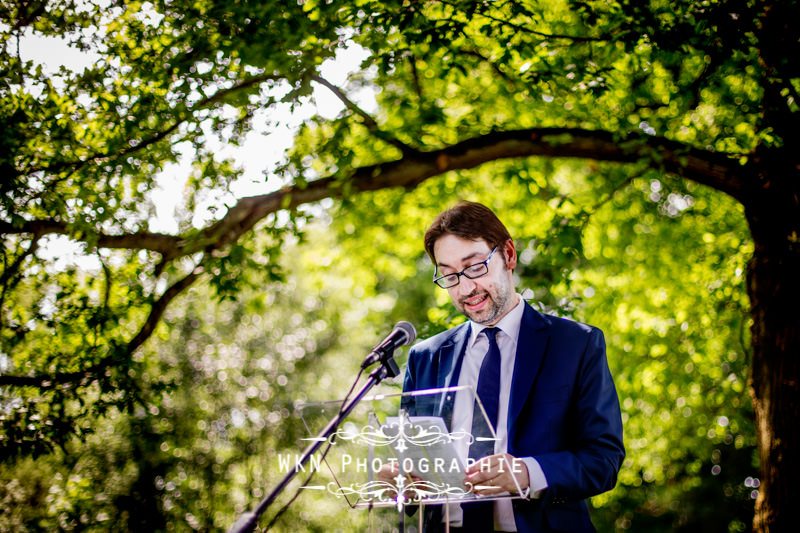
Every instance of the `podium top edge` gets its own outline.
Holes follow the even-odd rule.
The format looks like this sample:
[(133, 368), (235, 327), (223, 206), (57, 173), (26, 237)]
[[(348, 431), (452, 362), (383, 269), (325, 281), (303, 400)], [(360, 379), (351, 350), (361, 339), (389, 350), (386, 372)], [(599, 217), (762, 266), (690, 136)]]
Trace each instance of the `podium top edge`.
[[(412, 396), (410, 397), (432, 395), (444, 393), (455, 392), (462, 390), (472, 390), (474, 393), (474, 387), (470, 386), (456, 386), (454, 387), (446, 387), (430, 389), (416, 390), (412, 391), (365, 396), (362, 400), (363, 402), (378, 401), (406, 396)], [(310, 401), (296, 402), (294, 408), (299, 409), (311, 406), (341, 405), (342, 399), (336, 400)]]

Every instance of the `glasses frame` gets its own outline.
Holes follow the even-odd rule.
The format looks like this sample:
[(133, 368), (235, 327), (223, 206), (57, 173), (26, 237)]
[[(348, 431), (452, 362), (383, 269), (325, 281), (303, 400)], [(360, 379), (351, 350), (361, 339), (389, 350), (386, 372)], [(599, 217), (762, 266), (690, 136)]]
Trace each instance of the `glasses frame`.
[[(461, 275), (469, 279), (476, 279), (486, 275), (489, 271), (489, 263), (497, 249), (499, 246), (495, 246), (485, 260), (468, 266), (459, 272), (442, 275), (437, 277), (438, 265), (434, 272), (433, 282), (441, 288), (448, 289), (457, 286), (460, 282)], [(475, 275), (470, 275), (467, 271), (480, 265), (484, 265), (485, 269), (482, 273)], [(456, 276), (456, 280), (455, 283), (447, 285), (448, 284), (443, 285), (444, 279), (451, 276)]]

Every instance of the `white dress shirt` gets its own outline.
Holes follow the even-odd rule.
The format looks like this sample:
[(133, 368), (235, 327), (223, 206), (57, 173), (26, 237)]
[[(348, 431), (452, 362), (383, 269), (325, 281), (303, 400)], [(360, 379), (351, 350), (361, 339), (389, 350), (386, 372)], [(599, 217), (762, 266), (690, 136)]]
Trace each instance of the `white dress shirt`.
[[(525, 303), (519, 296), (518, 304), (494, 326), (500, 329), (496, 337), (501, 356), (501, 366), (499, 402), (494, 453), (503, 453), (507, 452), (508, 436), (508, 407), (519, 333)], [(486, 326), (470, 322), (470, 333), (459, 376), (458, 385), (471, 387), (476, 390), (481, 365), (484, 357), (488, 351), (489, 345), (486, 335), (482, 333)], [(457, 391), (454, 403), (451, 431), (471, 431), (474, 401), (474, 395), (471, 390)], [(494, 511), (494, 519), (495, 531), (517, 532), (511, 499), (495, 500)], [(521, 457), (528, 469), (530, 484), (530, 497), (537, 498), (548, 485), (539, 463), (531, 457)], [(451, 504), (449, 513), (451, 526), (459, 528), (462, 524), (462, 512), (460, 506)], [(457, 442), (457, 451), (466, 464), (469, 445), (464, 438)]]

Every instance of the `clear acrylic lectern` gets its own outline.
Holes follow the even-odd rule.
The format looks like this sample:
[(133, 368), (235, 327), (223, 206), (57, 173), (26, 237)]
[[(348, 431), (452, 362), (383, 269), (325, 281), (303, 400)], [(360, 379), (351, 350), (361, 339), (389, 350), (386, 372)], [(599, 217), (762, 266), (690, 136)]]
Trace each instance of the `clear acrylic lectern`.
[[(396, 515), (413, 514), (414, 506), (444, 505), (443, 515), (447, 517), (453, 504), (479, 500), (483, 501), (518, 497), (522, 490), (518, 486), (515, 494), (505, 493), (495, 496), (476, 496), (474, 487), (464, 484), (464, 468), (471, 462), (493, 453), (497, 435), (472, 387), (454, 387), (402, 393), (375, 395), (365, 397), (305, 468), (318, 470), (315, 478), (306, 488), (340, 500), (354, 508), (385, 508)], [(303, 440), (314, 440), (325, 423), (339, 412), (341, 401), (296, 404), (296, 412), (302, 421), (309, 436)], [(419, 512), (410, 521), (421, 521), (423, 513)], [(508, 469), (525, 468), (521, 465), (509, 464)], [(292, 461), (285, 461), (288, 468)]]

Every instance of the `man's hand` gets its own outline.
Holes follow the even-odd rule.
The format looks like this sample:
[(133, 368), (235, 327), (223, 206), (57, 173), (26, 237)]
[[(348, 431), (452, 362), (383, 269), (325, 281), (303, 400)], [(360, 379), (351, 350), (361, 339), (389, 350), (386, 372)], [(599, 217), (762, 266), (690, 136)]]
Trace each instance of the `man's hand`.
[(395, 462), (383, 463), (381, 467), (376, 473), (377, 480), (388, 483), (396, 484), (395, 478), (399, 472), (399, 465)]
[(466, 469), (466, 477), (463, 484), (467, 487), (472, 487), (474, 493), (480, 495), (495, 495), (507, 492), (514, 494), (520, 491), (524, 491), (529, 485), (529, 476), (527, 467), (524, 462), (507, 453), (502, 453), (485, 457), (474, 463)]
[[(400, 474), (400, 469), (398, 464), (395, 460), (384, 464), (380, 468), (376, 473), (377, 480), (391, 484), (395, 487), (399, 487), (398, 478)], [(406, 473), (402, 475), (405, 477), (405, 485), (421, 480), (421, 478)], [(406, 493), (406, 498), (411, 497), (411, 493)]]

